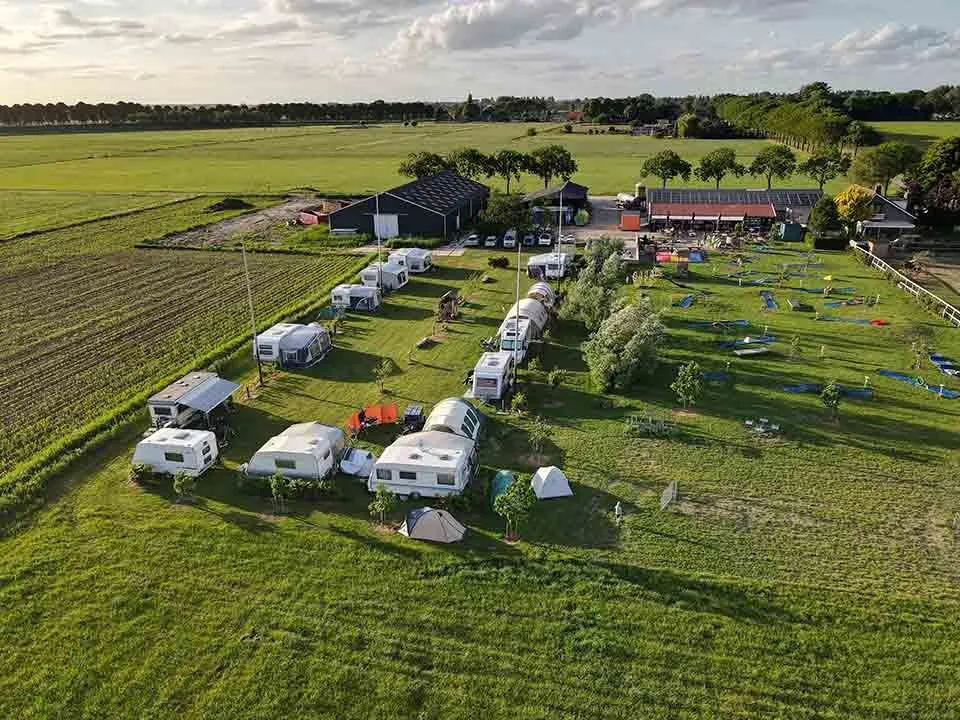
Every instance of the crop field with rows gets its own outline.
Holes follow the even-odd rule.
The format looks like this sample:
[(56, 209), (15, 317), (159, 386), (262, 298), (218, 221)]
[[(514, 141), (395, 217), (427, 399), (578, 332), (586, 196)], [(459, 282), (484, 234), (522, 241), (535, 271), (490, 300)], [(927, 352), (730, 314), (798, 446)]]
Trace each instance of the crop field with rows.
[[(4, 322), (0, 330), (0, 426), (6, 427), (0, 446), (0, 465), (8, 467), (38, 450), (54, 435), (76, 428), (180, 368), (189, 370), (192, 362), (220, 344), (242, 334), (250, 324), (240, 255), (131, 250), (94, 258), (86, 258), (0, 278), (0, 294), (4, 299)], [(250, 267), (258, 316), (264, 318), (316, 293), (356, 265), (358, 258), (332, 255), (321, 258), (251, 256)]]

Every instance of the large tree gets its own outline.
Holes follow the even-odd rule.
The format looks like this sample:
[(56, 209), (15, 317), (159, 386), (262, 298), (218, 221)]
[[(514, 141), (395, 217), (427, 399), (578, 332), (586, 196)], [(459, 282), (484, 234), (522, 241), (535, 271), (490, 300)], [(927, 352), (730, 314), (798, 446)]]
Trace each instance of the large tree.
[(797, 168), (799, 172), (812, 178), (818, 182), (818, 186), (821, 192), (827, 182), (845, 174), (849, 171), (851, 161), (849, 157), (841, 153), (837, 147), (826, 150), (818, 151), (799, 164)]
[(699, 136), (700, 130), (700, 120), (694, 113), (686, 113), (677, 118), (676, 129), (677, 138), (695, 138)]
[(944, 138), (928, 147), (917, 167), (911, 172), (909, 181), (911, 204), (919, 210), (923, 223), (929, 225), (950, 228), (960, 223), (960, 137)]
[(692, 171), (692, 165), (679, 156), (674, 150), (664, 150), (647, 159), (642, 166), (643, 175), (659, 177), (662, 181), (662, 186), (666, 187), (668, 181), (678, 176), (688, 181)]
[(843, 223), (835, 200), (832, 197), (824, 195), (817, 203), (812, 210), (808, 220), (808, 224), (812, 232), (817, 236), (822, 236), (829, 233), (841, 231)]
[(489, 166), (489, 161), (486, 155), (477, 149), (469, 147), (465, 147), (451, 151), (446, 158), (447, 164), (459, 174), (472, 179), (476, 179), (486, 174)]
[(526, 166), (526, 158), (524, 154), (515, 150), (509, 149), (503, 149), (487, 157), (488, 163), (488, 171), (489, 175), (497, 175), (505, 181), (507, 195), (510, 191), (511, 180), (519, 180), (521, 174)]
[(851, 185), (848, 189), (837, 195), (835, 202), (841, 218), (847, 224), (849, 233), (854, 234), (857, 223), (870, 219), (874, 215), (873, 206), (874, 193), (860, 185)]
[(490, 197), (486, 206), (481, 212), (480, 217), (482, 232), (499, 235), (512, 228), (520, 229), (530, 224), (530, 213), (523, 205), (517, 196), (494, 192)]
[(883, 143), (876, 147), (861, 153), (853, 165), (852, 170), (853, 179), (866, 184), (882, 186), (884, 195), (888, 194), (890, 184), (893, 179), (910, 171), (920, 163), (922, 155), (919, 149), (913, 145), (897, 141)]
[(732, 174), (738, 177), (742, 176), (746, 171), (745, 167), (737, 161), (735, 150), (729, 147), (721, 147), (705, 155), (700, 161), (696, 170), (696, 176), (703, 181), (715, 181), (716, 188), (719, 189), (722, 179), (728, 174)]
[(449, 162), (443, 157), (435, 153), (423, 151), (409, 154), (407, 158), (401, 162), (398, 170), (401, 175), (418, 179), (431, 176), (441, 171), (451, 169)]
[(790, 176), (795, 172), (797, 165), (796, 155), (787, 145), (772, 145), (764, 148), (759, 152), (750, 167), (749, 174), (765, 178), (767, 182), (767, 189), (771, 189), (773, 178), (784, 179)]
[(578, 165), (567, 148), (562, 145), (555, 144), (534, 149), (527, 157), (527, 170), (543, 180), (545, 188), (549, 186), (552, 179), (557, 176), (567, 181), (578, 169)]
[(598, 388), (605, 392), (611, 390), (624, 390), (634, 384), (639, 378), (652, 375), (658, 365), (658, 349), (664, 337), (664, 330), (660, 314), (654, 310), (649, 299), (644, 297), (640, 303), (621, 307), (603, 322), (598, 330), (583, 346), (583, 354), (592, 377)]

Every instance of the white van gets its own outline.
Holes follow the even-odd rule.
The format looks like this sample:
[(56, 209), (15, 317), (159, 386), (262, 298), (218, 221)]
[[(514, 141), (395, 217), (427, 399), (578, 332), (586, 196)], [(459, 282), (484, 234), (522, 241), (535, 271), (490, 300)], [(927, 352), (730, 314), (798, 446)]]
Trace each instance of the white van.
[(503, 240), (503, 247), (506, 249), (511, 249), (516, 247), (517, 243), (517, 229), (509, 229), (505, 234)]
[(146, 466), (155, 473), (174, 475), (181, 472), (194, 477), (198, 476), (215, 464), (219, 454), (216, 436), (212, 431), (186, 430), (174, 428), (163, 428), (152, 433), (136, 446), (132, 464)]

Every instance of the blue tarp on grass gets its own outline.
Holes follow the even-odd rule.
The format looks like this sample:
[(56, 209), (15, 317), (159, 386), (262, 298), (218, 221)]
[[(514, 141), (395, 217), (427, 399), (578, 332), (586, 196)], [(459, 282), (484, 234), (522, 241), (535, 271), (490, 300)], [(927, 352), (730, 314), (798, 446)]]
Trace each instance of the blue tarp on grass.
[(922, 378), (908, 375), (894, 371), (886, 370), (880, 370), (878, 374), (892, 379), (909, 384), (915, 387), (926, 390), (946, 399), (956, 399), (960, 398), (960, 392), (956, 392), (945, 388), (941, 389), (940, 385), (931, 386)]

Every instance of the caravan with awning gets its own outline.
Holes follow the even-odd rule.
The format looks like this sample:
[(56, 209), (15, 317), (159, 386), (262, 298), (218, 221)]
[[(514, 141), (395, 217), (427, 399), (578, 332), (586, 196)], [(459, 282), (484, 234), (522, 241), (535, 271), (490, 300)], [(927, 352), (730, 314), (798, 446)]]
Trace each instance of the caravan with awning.
[(362, 284), (369, 287), (380, 287), (386, 292), (400, 289), (408, 283), (408, 272), (406, 268), (393, 262), (381, 263), (374, 262), (361, 272), (360, 276)]
[(267, 362), (273, 362), (284, 368), (309, 368), (322, 360), (333, 346), (328, 333), (324, 327), (316, 322), (306, 325), (283, 323), (274, 326), (256, 337), (255, 357)]
[(214, 373), (206, 372), (193, 372), (176, 381), (149, 399), (148, 404), (152, 426), (157, 427), (183, 427), (204, 416), (208, 416), (218, 407), (228, 404), (234, 392), (239, 389), (239, 385), (221, 378)]

